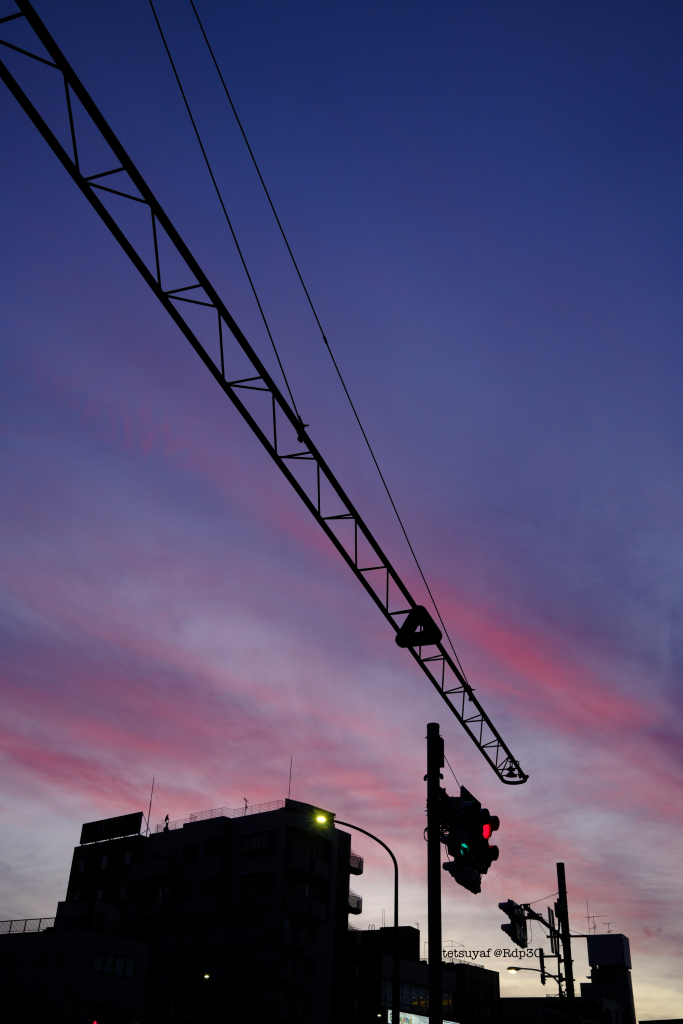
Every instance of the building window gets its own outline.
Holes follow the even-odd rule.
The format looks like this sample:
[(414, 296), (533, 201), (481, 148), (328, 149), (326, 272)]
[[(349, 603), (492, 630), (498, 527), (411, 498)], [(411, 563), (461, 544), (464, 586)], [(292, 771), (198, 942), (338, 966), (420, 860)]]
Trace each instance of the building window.
[(182, 851), (182, 862), (186, 864), (195, 862), (198, 857), (198, 846), (190, 846), (188, 847), (184, 847)]
[(315, 938), (316, 929), (315, 925), (310, 919), (293, 915), (286, 915), (283, 920), (283, 924), (285, 941), (291, 941), (292, 939), (298, 944), (306, 945), (310, 941)]
[(96, 973), (119, 976), (131, 978), (135, 976), (135, 969), (136, 963), (135, 958), (102, 952), (96, 952), (94, 956), (93, 971)]
[(259, 872), (257, 873), (245, 874), (238, 877), (238, 885), (237, 890), (239, 894), (244, 895), (266, 894), (269, 888), (270, 876), (270, 872)]
[(237, 928), (241, 929), (254, 928), (261, 928), (265, 926), (266, 920), (266, 910), (247, 908), (229, 910), (226, 916), (226, 923), (229, 928)]
[(120, 888), (120, 892), (119, 897), (120, 899), (124, 899), (126, 895), (126, 887), (125, 885)]
[(103, 890), (99, 888), (96, 892), (96, 900), (101, 902), (103, 894)]
[(132, 857), (132, 853), (133, 852), (129, 851), (125, 853), (124, 860), (124, 865), (128, 867), (131, 863)]
[[(400, 988), (400, 1007), (401, 1011), (422, 1015), (429, 1010), (429, 992), (428, 987), (402, 982)], [(392, 1000), (392, 980), (384, 978), (382, 986), (382, 1001), (384, 1006), (390, 1007)], [(453, 1008), (453, 992), (443, 991), (443, 1010), (451, 1012)]]
[(85, 860), (81, 860), (79, 863), (78, 868), (78, 873), (83, 874), (85, 869), (85, 864), (86, 864)]
[(186, 900), (192, 898), (192, 881), (190, 880), (179, 882), (175, 885), (174, 896), (176, 900)]
[(250, 853), (265, 852), (269, 850), (271, 846), (271, 842), (272, 832), (265, 831), (246, 834), (242, 838), (242, 849), (243, 853)]
[(103, 856), (101, 860), (100, 869), (102, 870), (106, 869), (107, 865), (108, 858), (105, 854), (105, 856)]
[(307, 898), (326, 903), (328, 899), (328, 892), (326, 887), (322, 885), (316, 885), (293, 878), (287, 878), (285, 882), (285, 891), (290, 894)]
[(217, 895), (219, 879), (216, 877), (211, 878), (204, 878), (201, 883), (200, 894), (203, 897), (212, 897)]

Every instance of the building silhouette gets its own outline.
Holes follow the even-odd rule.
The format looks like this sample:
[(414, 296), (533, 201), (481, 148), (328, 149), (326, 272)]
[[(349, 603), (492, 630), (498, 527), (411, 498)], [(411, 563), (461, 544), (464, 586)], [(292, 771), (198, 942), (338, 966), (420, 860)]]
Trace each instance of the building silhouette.
[[(636, 1024), (634, 1003), (630, 972), (631, 963), (628, 937), (620, 934), (597, 934), (587, 936), (588, 956), (591, 969), (591, 981), (580, 985), (581, 996), (575, 999), (575, 1010), (578, 1018), (586, 1024)], [(568, 1018), (567, 1001), (545, 997), (526, 997), (510, 998), (506, 997), (501, 1000), (501, 1024), (563, 1024)]]
[[(141, 834), (142, 813), (87, 823), (74, 850), (65, 899), (59, 903), (54, 919), (0, 923), (0, 1020), (36, 1024), (176, 1024), (201, 1021), (282, 1024), (375, 1024), (388, 1021), (392, 1001), (393, 927), (362, 931), (349, 925), (349, 916), (361, 913), (363, 900), (350, 889), (351, 876), (363, 873), (363, 860), (352, 852), (350, 835), (334, 825), (333, 814), (309, 804), (288, 800), (235, 809), (218, 808), (158, 826), (153, 834)], [(443, 1019), (467, 1024), (567, 1024), (567, 1001), (554, 998), (499, 998), (499, 973), (471, 963), (443, 964)], [(591, 984), (583, 984), (574, 1008), (582, 1021), (598, 1024), (635, 1024), (628, 939), (621, 935), (588, 936)], [(417, 928), (400, 927), (400, 1013), (424, 1019), (429, 1011), (428, 964), (420, 959), (420, 934)]]
[[(349, 875), (362, 873), (362, 859), (352, 854), (350, 836), (331, 824), (333, 816), (311, 805), (289, 800), (239, 809), (204, 812), (181, 822), (169, 822), (153, 835), (121, 834), (121, 820), (141, 820), (135, 815), (84, 825), (81, 842), (74, 852), (65, 901), (59, 904), (53, 924), (37, 932), (16, 931), (0, 936), (0, 977), (7, 1008), (20, 1020), (57, 1024), (97, 1020), (99, 1024), (165, 1024), (190, 1020), (299, 1021), (326, 1024), (343, 1019), (348, 1000), (346, 957), (349, 913), (360, 913), (363, 900), (349, 889)], [(63, 995), (66, 958), (70, 949), (72, 999)]]
[[(386, 1021), (392, 1004), (393, 948), (394, 928), (382, 928), (375, 930), (360, 931), (351, 928), (348, 935), (349, 947), (347, 967), (354, 981), (351, 987), (353, 1002), (348, 1019), (355, 1024), (377, 1024), (378, 1020)], [(443, 1010), (444, 1019), (462, 1024), (497, 1024), (499, 1017), (499, 974), (470, 963), (445, 963), (442, 970)], [(429, 1011), (429, 976), (428, 962), (420, 959), (420, 931), (412, 926), (399, 927), (400, 941), (400, 979), (399, 1008), (401, 1013), (425, 1018)]]

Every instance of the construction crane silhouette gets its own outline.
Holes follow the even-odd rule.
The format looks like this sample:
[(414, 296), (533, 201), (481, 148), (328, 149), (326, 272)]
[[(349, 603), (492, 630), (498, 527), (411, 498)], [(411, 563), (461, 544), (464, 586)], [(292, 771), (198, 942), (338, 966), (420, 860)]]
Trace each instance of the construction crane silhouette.
[[(0, 77), (192, 347), (291, 485), (394, 631), (397, 644), (407, 649), (503, 783), (510, 785), (523, 784), (528, 778), (488, 717), (458, 665), (442, 643), (442, 633), (425, 607), (416, 602), (309, 435), (305, 425), (272, 378), (113, 131), (29, 2), (13, 0), (17, 12), (0, 19), (2, 26), (23, 18), (46, 57), (0, 37), (0, 44), (19, 56), (28, 70), (37, 63), (55, 69), (55, 88), (64, 98), (70, 133), (69, 148), (64, 147), (5, 63), (0, 59)], [(146, 227), (151, 257), (139, 241), (140, 230), (130, 231), (130, 216), (121, 217), (118, 207), (104, 205), (108, 196), (126, 199), (127, 215), (132, 207), (138, 215), (138, 227)], [(186, 308), (212, 311), (211, 340), (200, 341)], [(164, 274), (169, 262), (186, 277), (178, 287), (169, 287)], [(95, 151), (91, 139), (97, 138), (98, 170), (85, 174), (89, 151)], [(73, 112), (73, 98), (79, 102), (86, 127), (77, 132)], [(239, 358), (248, 365), (247, 375), (233, 379), (229, 371)], [(109, 155), (103, 159), (103, 145)]]

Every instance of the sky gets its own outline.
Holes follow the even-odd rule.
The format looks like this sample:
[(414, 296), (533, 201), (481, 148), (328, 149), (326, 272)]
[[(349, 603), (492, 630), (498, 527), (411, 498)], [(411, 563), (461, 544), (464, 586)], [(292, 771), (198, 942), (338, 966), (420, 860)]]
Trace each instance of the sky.
[[(452, 771), (500, 820), (499, 855), (476, 897), (443, 878), (444, 939), (470, 950), (506, 946), (499, 901), (553, 903), (556, 861), (566, 863), (571, 927), (585, 933), (588, 919), (630, 938), (638, 1020), (683, 1016), (680, 838), (683, 821), (682, 373), (683, 166), (683, 10), (673, 2), (337, 2), (196, 0), (200, 14), (325, 330), (467, 674), (482, 704), (530, 778), (523, 787), (503, 787), (291, 489), (7, 90), (0, 90), (0, 359), (0, 686), (1, 757), (0, 919), (50, 916), (63, 893), (81, 822), (147, 808), (154, 775), (152, 825), (205, 809), (286, 797), (292, 758), (292, 794), (377, 833), (397, 854), (401, 876), (401, 921), (426, 927), (425, 724), (439, 721)], [(186, 0), (159, 0), (157, 8), (295, 397), (312, 437), (418, 601), (428, 599), (309, 310)], [(180, 97), (148, 3), (36, 0), (36, 9), (268, 368), (279, 373)], [(390, 920), (392, 869), (384, 851), (356, 834), (352, 845), (365, 857), (360, 928)], [(2, 54), (63, 135), (65, 118), (50, 70)], [(502, 995), (542, 995), (536, 975), (502, 972)], [(577, 983), (588, 974), (584, 938), (574, 941)], [(26, 29), (14, 22), (2, 35), (20, 46)]]

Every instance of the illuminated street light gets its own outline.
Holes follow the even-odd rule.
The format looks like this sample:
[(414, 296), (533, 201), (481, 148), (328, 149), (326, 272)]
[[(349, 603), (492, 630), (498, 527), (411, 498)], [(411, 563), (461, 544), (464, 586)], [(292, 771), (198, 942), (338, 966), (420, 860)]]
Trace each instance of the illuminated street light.
[[(394, 908), (392, 994), (392, 1019), (398, 1022), (401, 1015), (399, 1010), (400, 1002), (400, 945), (398, 919), (399, 893), (399, 881), (397, 861), (393, 853), (387, 845), (375, 835), (356, 825), (336, 819), (332, 816), (335, 825), (351, 828), (369, 837), (383, 847), (391, 857), (394, 867)], [(317, 813), (314, 820), (320, 824), (327, 823), (327, 816)]]

